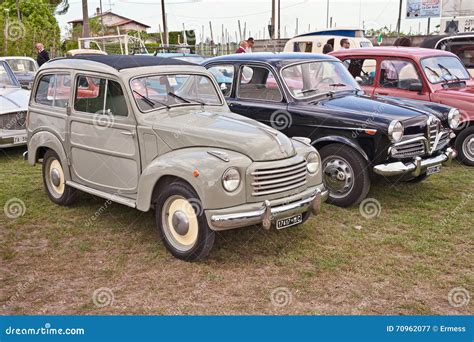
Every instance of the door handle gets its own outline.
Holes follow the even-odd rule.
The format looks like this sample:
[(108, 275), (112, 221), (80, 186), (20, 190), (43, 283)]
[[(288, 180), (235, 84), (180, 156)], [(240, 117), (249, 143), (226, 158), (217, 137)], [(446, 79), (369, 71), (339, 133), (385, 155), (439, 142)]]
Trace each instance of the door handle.
[(130, 136), (134, 137), (135, 135), (135, 133), (134, 132), (126, 131), (121, 131), (122, 136), (123, 135)]
[(375, 94), (376, 96), (380, 95), (384, 96), (389, 94), (388, 93), (382, 92), (376, 92)]

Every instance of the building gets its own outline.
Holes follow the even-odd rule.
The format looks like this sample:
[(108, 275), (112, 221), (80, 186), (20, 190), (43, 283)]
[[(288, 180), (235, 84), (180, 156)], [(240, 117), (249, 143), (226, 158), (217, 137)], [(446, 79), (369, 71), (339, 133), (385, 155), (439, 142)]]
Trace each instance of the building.
[[(112, 12), (111, 10), (101, 13), (98, 7), (95, 14), (91, 19), (95, 18), (99, 18), (103, 23), (103, 24), (106, 29), (106, 34), (126, 34), (131, 31), (145, 31), (151, 26), (144, 24), (132, 19), (122, 16)], [(67, 22), (73, 26), (73, 30), (79, 25), (83, 24), (83, 19), (78, 19)]]

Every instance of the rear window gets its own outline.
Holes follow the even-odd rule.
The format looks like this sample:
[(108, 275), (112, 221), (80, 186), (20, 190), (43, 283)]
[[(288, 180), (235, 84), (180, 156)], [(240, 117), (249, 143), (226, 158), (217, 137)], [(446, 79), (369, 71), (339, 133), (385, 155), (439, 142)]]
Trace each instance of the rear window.
[(67, 107), (70, 98), (71, 90), (71, 78), (69, 74), (46, 74), (41, 77), (38, 84), (35, 95), (35, 102), (40, 104), (54, 107), (65, 108)]

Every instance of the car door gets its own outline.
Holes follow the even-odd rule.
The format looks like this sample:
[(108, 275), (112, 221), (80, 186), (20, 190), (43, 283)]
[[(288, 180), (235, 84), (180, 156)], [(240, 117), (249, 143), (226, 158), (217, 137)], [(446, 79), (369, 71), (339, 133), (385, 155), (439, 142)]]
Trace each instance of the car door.
[(282, 112), (286, 113), (287, 107), (287, 103), (283, 95), (279, 79), (271, 69), (267, 66), (255, 64), (244, 64), (239, 67), (237, 77), (234, 77), (234, 89), (227, 101), (232, 112), (243, 115), (279, 129), (279, 123), (277, 122)]
[(429, 101), (429, 90), (427, 86), (424, 82), (415, 64), (411, 60), (399, 58), (386, 58), (381, 61), (378, 76), (378, 85), (374, 92), (374, 96), (389, 96), (419, 100)]
[[(80, 73), (75, 75), (74, 100), (68, 123), (70, 129), (69, 144), (72, 177), (73, 181), (92, 188), (111, 193), (118, 193), (122, 196), (128, 196), (133, 198), (137, 191), (140, 168), (139, 148), (136, 129), (136, 122), (125, 95), (123, 87), (115, 78), (102, 75)], [(96, 92), (82, 92), (81, 87), (92, 82), (95, 86)]]

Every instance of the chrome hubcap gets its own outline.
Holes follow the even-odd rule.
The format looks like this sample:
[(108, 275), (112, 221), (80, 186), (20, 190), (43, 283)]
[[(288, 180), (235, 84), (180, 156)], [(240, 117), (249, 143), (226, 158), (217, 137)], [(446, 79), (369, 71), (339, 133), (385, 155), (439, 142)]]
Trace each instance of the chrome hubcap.
[(54, 167), (51, 171), (51, 179), (54, 186), (58, 187), (60, 184), (61, 178), (59, 170), (55, 168)]
[(187, 234), (189, 230), (189, 221), (185, 213), (180, 210), (178, 210), (173, 214), (172, 219), (172, 224), (174, 229), (178, 234), (183, 236)]
[(331, 193), (332, 197), (343, 197), (349, 193), (352, 189), (354, 184), (354, 177), (352, 168), (348, 162), (344, 159), (338, 156), (329, 156), (324, 160), (323, 164), (324, 172), (323, 176), (325, 185), (327, 186)]
[(462, 147), (464, 155), (469, 159), (469, 160), (474, 161), (474, 134), (469, 136), (464, 140)]

